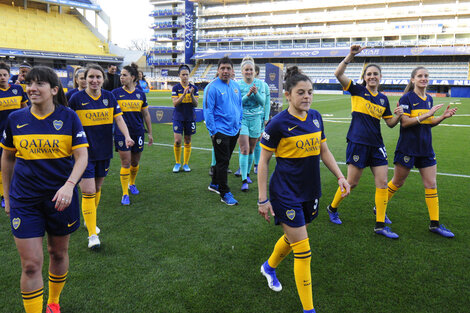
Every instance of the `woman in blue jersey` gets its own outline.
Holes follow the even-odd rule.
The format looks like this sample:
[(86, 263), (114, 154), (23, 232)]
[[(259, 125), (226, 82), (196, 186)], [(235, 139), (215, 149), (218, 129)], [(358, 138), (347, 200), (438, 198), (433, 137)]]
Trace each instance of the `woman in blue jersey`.
[[(351, 92), (352, 118), (347, 137), (346, 163), (348, 164), (348, 170), (347, 179), (352, 189), (356, 187), (362, 175), (364, 168), (370, 167), (375, 179), (375, 197), (376, 225), (373, 231), (388, 238), (397, 239), (398, 235), (392, 232), (390, 228), (385, 226), (385, 223), (391, 223), (386, 215), (387, 197), (387, 186), (388, 160), (380, 129), (380, 120), (383, 118), (388, 126), (392, 128), (398, 123), (403, 112), (401, 107), (395, 108), (393, 117), (390, 108), (388, 98), (378, 90), (382, 75), (380, 67), (375, 64), (368, 64), (365, 68), (362, 75), (363, 85), (358, 85), (344, 74), (348, 64), (353, 61), (354, 57), (365, 48), (358, 45), (353, 45), (345, 59), (338, 66), (335, 75), (345, 91)], [(342, 224), (337, 211), (339, 205), (344, 198), (339, 187), (332, 202), (327, 208), (329, 215), (330, 221), (336, 224)]]
[[(310, 313), (315, 312), (313, 306), (310, 264), (312, 259), (307, 230), (307, 226), (318, 214), (318, 202), (321, 195), (320, 168), (320, 159), (338, 179), (338, 185), (344, 197), (349, 193), (350, 188), (327, 145), (322, 118), (319, 112), (310, 108), (313, 95), (313, 87), (309, 78), (303, 74), (295, 66), (287, 69), (285, 77), (285, 97), (289, 103), (289, 107), (274, 117), (267, 125), (261, 141), (262, 148), (258, 173), (258, 186), (259, 190), (258, 213), (270, 222), (269, 212), (274, 216), (276, 224), (281, 224), (284, 234), (277, 242), (270, 257), (261, 267), (261, 272), (267, 279), (269, 288), (275, 291), (281, 291), (282, 287), (276, 276), (275, 270), (282, 260), (293, 250), (294, 256), (294, 274), (298, 292), (304, 311)], [(274, 152), (276, 156), (276, 165), (269, 184), (269, 199), (267, 189), (269, 162)]]
[(434, 113), (441, 108), (444, 104), (433, 105), (433, 98), (426, 91), (429, 81), (429, 75), (428, 70), (424, 67), (417, 67), (412, 71), (410, 81), (399, 101), (399, 105), (403, 107), (404, 113), (401, 120), (400, 135), (396, 148), (394, 161), (395, 165), (393, 178), (388, 184), (388, 200), (390, 200), (397, 190), (402, 187), (412, 168), (415, 167), (419, 169), (425, 190), (425, 200), (428, 210), (430, 218), (430, 223), (429, 230), (444, 237), (451, 238), (455, 235), (439, 223), (439, 206), (436, 181), (437, 165), (435, 154), (432, 145), (432, 139), (431, 128), (439, 124), (445, 119), (453, 116), (457, 110), (449, 105), (441, 116), (435, 118)]
[(262, 124), (264, 121), (264, 109), (266, 98), (263, 82), (255, 77), (255, 63), (252, 57), (244, 57), (241, 64), (241, 68), (243, 79), (238, 82), (240, 87), (242, 98), (243, 112), (242, 125), (238, 141), (240, 149), (239, 159), (240, 171), (242, 182), (241, 190), (245, 192), (249, 190), (249, 183), (252, 183), (249, 174), (253, 161), (253, 154), (256, 143), (261, 135)]
[[(23, 89), (20, 85), (9, 85), (10, 71), (10, 67), (6, 64), (4, 62), (0, 62), (0, 134), (3, 134), (8, 116), (11, 113), (17, 110), (26, 106), (28, 102), (28, 99)], [(1, 206), (5, 208), (5, 202), (3, 192), (3, 185), (1, 177), (1, 166), (0, 169), (0, 186)], [(2, 154), (2, 149), (0, 149), (0, 158)]]
[(188, 65), (181, 65), (178, 71), (181, 82), (173, 87), (172, 92), (172, 101), (174, 106), (173, 117), (174, 147), (175, 165), (173, 169), (173, 173), (178, 173), (181, 168), (181, 146), (184, 133), (183, 172), (190, 172), (189, 161), (191, 153), (191, 136), (196, 133), (196, 118), (194, 109), (198, 104), (198, 88), (189, 82), (189, 78), (190, 70)]
[(131, 147), (126, 147), (125, 142), (125, 137), (118, 127), (114, 128), (114, 140), (115, 146), (120, 155), (121, 163), (120, 177), (123, 194), (121, 204), (126, 205), (130, 205), (129, 191), (135, 195), (140, 193), (135, 184), (136, 177), (139, 170), (139, 162), (143, 150), (145, 137), (144, 120), (148, 130), (148, 144), (153, 145), (152, 126), (146, 97), (144, 92), (136, 88), (136, 84), (138, 77), (138, 72), (137, 65), (133, 64), (124, 66), (120, 76), (120, 80), (122, 87), (115, 89), (112, 92), (117, 101), (120, 108), (123, 113), (123, 117), (132, 139), (136, 144)]
[(113, 122), (118, 127), (124, 136), (124, 146), (129, 147), (134, 146), (134, 141), (131, 139), (120, 109), (115, 98), (111, 92), (102, 89), (105, 75), (104, 70), (98, 64), (89, 64), (85, 70), (85, 75), (87, 82), (87, 86), (85, 90), (80, 91), (73, 95), (70, 101), (70, 107), (77, 112), (86, 133), (88, 141), (90, 145), (88, 149), (88, 164), (80, 183), (80, 187), (82, 194), (82, 211), (88, 231), (88, 248), (93, 249), (98, 248), (100, 245), (98, 234), (100, 230), (96, 226), (96, 214), (101, 195), (101, 187), (107, 174), (113, 153)]
[(144, 93), (149, 93), (150, 90), (149, 85), (142, 71), (139, 71), (138, 74), (138, 79), (136, 82), (136, 87), (137, 89), (141, 89)]
[(49, 257), (49, 295), (47, 303), (47, 312), (60, 313), (59, 298), (67, 277), (69, 262), (68, 247), (70, 235), (80, 226), (79, 203), (78, 192), (76, 186), (87, 164), (87, 139), (76, 113), (66, 107), (67, 103), (59, 78), (52, 69), (45, 67), (34, 67), (26, 77), (27, 90), (32, 106), (11, 113), (8, 119), (1, 145), (4, 150), (2, 158), (3, 178), (5, 185), (6, 213), (10, 215), (11, 227), (20, 256), (22, 269), (20, 284), (24, 307), (26, 313), (42, 313), (44, 285), (42, 275), (43, 257), (43, 238), (46, 231)]
[(77, 92), (85, 89), (87, 85), (86, 80), (84, 73), (85, 73), (85, 69), (81, 68), (79, 68), (75, 71), (74, 76), (74, 88), (70, 90), (66, 93), (67, 101), (68, 99), (69, 101), (73, 94)]

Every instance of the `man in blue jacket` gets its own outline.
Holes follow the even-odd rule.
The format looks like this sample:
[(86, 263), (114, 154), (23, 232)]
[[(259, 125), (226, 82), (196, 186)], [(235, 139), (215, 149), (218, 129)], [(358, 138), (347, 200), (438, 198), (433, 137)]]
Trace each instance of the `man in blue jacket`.
[(237, 205), (238, 201), (233, 196), (227, 183), (227, 171), (231, 156), (238, 139), (242, 118), (242, 99), (239, 86), (231, 77), (233, 68), (233, 63), (228, 57), (224, 57), (218, 61), (218, 67), (217, 71), (218, 77), (207, 86), (204, 92), (203, 109), (206, 126), (212, 139), (216, 162), (211, 183), (208, 188), (211, 191), (218, 193), (221, 197), (221, 201), (229, 205)]

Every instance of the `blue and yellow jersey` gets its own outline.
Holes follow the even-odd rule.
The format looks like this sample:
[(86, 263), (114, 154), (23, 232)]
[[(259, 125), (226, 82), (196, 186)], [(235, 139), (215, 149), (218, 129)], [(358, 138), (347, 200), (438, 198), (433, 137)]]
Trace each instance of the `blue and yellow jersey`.
[(318, 111), (310, 109), (304, 119), (292, 115), (286, 110), (285, 110), (273, 117), (266, 127), (265, 131), (262, 136), (261, 145), (264, 149), (274, 152), (276, 157), (276, 166), (271, 178), (269, 186), (270, 194), (270, 198), (278, 199), (290, 202), (302, 202), (320, 198), (321, 196), (320, 171), (320, 159), (321, 143), (326, 140), (322, 118)]
[[(128, 128), (130, 134), (140, 135), (145, 131), (144, 126), (142, 113), (142, 109), (148, 107), (145, 93), (141, 90), (136, 89), (132, 92), (127, 91), (122, 87), (115, 89), (112, 92), (117, 101), (120, 108), (123, 113), (123, 117), (125, 121)], [(118, 127), (115, 127), (115, 134), (122, 135), (122, 134)]]
[(73, 150), (82, 147), (88, 147), (87, 138), (77, 114), (67, 107), (57, 106), (53, 112), (42, 118), (32, 114), (30, 106), (11, 113), (8, 118), (2, 141), (0, 145), (4, 150), (16, 151), (16, 161), (9, 195), (14, 199), (21, 201), (31, 201), (45, 196), (49, 197), (65, 184), (71, 172), (74, 164), (72, 156)]
[[(9, 84), (11, 85), (16, 84), (16, 82), (18, 79), (19, 75), (14, 75), (10, 77)], [(19, 85), (21, 88), (22, 86), (23, 91), (26, 92), (26, 85), (25, 81), (21, 81)]]
[[(195, 112), (194, 108), (192, 104), (192, 98), (190, 93), (185, 95), (185, 96), (181, 104), (177, 105), (174, 109), (173, 114), (173, 120), (182, 121), (195, 121), (196, 119)], [(172, 99), (178, 98), (182, 96), (184, 92), (184, 87), (179, 83), (173, 87), (172, 92)], [(194, 97), (199, 98), (198, 89), (194, 84), (189, 84), (189, 88), (194, 88)]]
[(71, 97), (80, 90), (77, 89), (79, 88), (74, 88), (70, 90), (65, 94), (68, 101), (70, 101)]
[(347, 136), (348, 141), (365, 145), (380, 147), (384, 146), (380, 128), (380, 122), (381, 118), (387, 119), (393, 117), (392, 113), (391, 113), (388, 99), (383, 93), (372, 94), (367, 88), (352, 81), (350, 81), (348, 85), (344, 90), (351, 92), (352, 114), (352, 119)]
[(85, 90), (80, 91), (73, 95), (70, 101), (69, 105), (77, 114), (81, 121), (89, 142), (88, 157), (89, 161), (107, 160), (112, 158), (113, 154), (113, 128), (114, 118), (122, 114), (119, 105), (111, 92), (102, 89), (101, 94), (98, 98), (94, 98), (87, 94)]
[[(434, 154), (432, 142), (431, 122), (434, 116), (428, 118), (421, 121), (421, 124), (414, 125), (406, 128), (400, 127), (400, 134), (397, 145), (396, 150), (408, 156), (433, 156)], [(431, 96), (427, 94), (425, 98), (418, 96), (414, 91), (410, 91), (401, 97), (399, 101), (399, 105), (402, 106), (404, 112), (403, 114), (411, 118), (415, 118), (429, 111), (433, 106), (433, 100)]]
[(28, 103), (28, 98), (26, 94), (23, 90), (21, 86), (17, 85), (10, 85), (8, 89), (4, 89), (0, 88), (0, 133), (2, 133), (5, 128), (6, 123), (8, 117), (10, 113), (19, 109), (24, 105)]
[[(238, 81), (240, 88), (242, 97), (243, 113), (244, 118), (251, 116), (264, 116), (264, 107), (266, 100), (265, 87), (263, 82), (258, 79), (254, 79), (252, 83), (250, 84), (245, 83), (243, 80)], [(256, 94), (252, 93), (249, 97), (248, 95), (250, 89), (254, 84), (258, 90)]]

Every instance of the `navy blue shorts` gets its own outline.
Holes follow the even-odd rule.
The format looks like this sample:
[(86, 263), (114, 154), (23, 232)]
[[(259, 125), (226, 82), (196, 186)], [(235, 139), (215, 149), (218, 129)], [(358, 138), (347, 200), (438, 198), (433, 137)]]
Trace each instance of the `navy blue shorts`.
[(277, 199), (271, 199), (270, 201), (273, 208), (275, 221), (276, 226), (283, 223), (291, 227), (299, 227), (304, 226), (309, 223), (313, 221), (318, 215), (318, 205), (319, 199), (317, 199), (305, 202), (296, 203), (292, 202), (288, 203)]
[(15, 202), (15, 207), (11, 207), (10, 212), (10, 217), (12, 233), (15, 237), (24, 239), (28, 238), (43, 237), (46, 231), (49, 235), (58, 236), (65, 236), (75, 231), (80, 225), (80, 219), (79, 200), (77, 188), (75, 187), (71, 203), (65, 210), (60, 212), (55, 209), (55, 202), (52, 202), (53, 195), (38, 202), (28, 203), (26, 202), (22, 203), (17, 200)]
[(109, 169), (110, 164), (110, 160), (108, 159), (109, 160), (89, 161), (88, 160), (88, 164), (86, 168), (82, 177), (83, 178), (85, 178), (106, 177)]
[(188, 136), (190, 135), (194, 135), (196, 132), (196, 122), (194, 121), (185, 121), (173, 120), (173, 129), (174, 133), (183, 134)]
[(379, 166), (388, 165), (388, 159), (385, 147), (377, 147), (371, 146), (350, 142), (348, 142), (346, 153), (346, 163), (354, 165), (357, 167), (362, 169), (369, 166), (374, 167)]
[(422, 157), (408, 156), (398, 151), (395, 151), (394, 164), (399, 164), (410, 169), (414, 167), (419, 168), (424, 168), (436, 165), (437, 164), (435, 155), (429, 156)]
[(127, 148), (125, 144), (125, 136), (121, 134), (116, 134), (114, 135), (114, 139), (115, 149), (118, 151), (129, 151), (137, 153), (138, 152), (142, 152), (144, 148), (144, 141), (145, 137), (144, 133), (140, 133), (142, 134), (130, 134), (131, 139), (134, 141), (134, 146)]

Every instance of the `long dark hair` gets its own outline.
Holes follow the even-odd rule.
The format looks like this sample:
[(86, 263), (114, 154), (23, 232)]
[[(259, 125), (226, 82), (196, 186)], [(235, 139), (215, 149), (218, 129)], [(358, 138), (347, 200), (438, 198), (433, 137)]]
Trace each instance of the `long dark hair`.
[(415, 68), (414, 68), (411, 73), (411, 77), (409, 82), (404, 91), (404, 93), (408, 93), (409, 91), (414, 90), (414, 84), (411, 80), (412, 77), (413, 79), (416, 75), (418, 71), (423, 69), (427, 71), (427, 70), (428, 69), (423, 66), (419, 66)]
[(34, 81), (37, 82), (45, 82), (49, 83), (51, 88), (58, 87), (58, 93), (53, 96), (53, 103), (57, 106), (62, 105), (68, 107), (68, 102), (66, 97), (60, 80), (58, 76), (52, 68), (45, 66), (34, 66), (31, 70), (27, 75), (25, 79), (26, 84), (29, 84)]
[(303, 73), (297, 66), (292, 66), (288, 68), (287, 67), (286, 73), (284, 79), (284, 90), (290, 93), (292, 89), (292, 88), (296, 86), (298, 82), (303, 81), (307, 81), (311, 83), (313, 86), (312, 82), (309, 77), (304, 74)]
[(376, 67), (379, 71), (380, 74), (382, 74), (382, 71), (380, 66), (376, 64), (372, 63), (369, 64), (365, 67), (363, 72), (361, 76), (362, 81), (362, 85), (365, 86), (366, 86), (366, 81), (365, 83), (364, 77), (366, 73), (368, 68), (372, 67)]
[(134, 78), (133, 82), (136, 82), (139, 78), (139, 73), (137, 64), (133, 63), (129, 64), (131, 65), (127, 65), (122, 68), (127, 71), (128, 71), (131, 76), (134, 76)]

